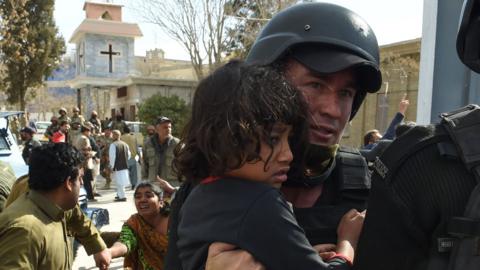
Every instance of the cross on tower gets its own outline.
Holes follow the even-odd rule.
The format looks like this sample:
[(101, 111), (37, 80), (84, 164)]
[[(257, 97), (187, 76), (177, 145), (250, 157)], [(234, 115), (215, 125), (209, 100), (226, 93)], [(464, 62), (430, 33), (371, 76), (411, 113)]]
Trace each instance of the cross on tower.
[(113, 45), (109, 44), (109, 50), (107, 51), (102, 51), (99, 53), (104, 54), (108, 54), (109, 56), (109, 72), (111, 73), (113, 72), (112, 67), (113, 59), (113, 55), (120, 55), (120, 52), (113, 52), (112, 50), (112, 46)]

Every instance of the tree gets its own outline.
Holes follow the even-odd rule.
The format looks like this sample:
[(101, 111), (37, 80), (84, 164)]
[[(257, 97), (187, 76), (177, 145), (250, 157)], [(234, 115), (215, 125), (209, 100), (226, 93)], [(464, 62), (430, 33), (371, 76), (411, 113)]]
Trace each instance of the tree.
[(165, 116), (172, 120), (173, 129), (172, 130), (173, 135), (178, 137), (182, 132), (184, 127), (190, 116), (190, 107), (186, 104), (184, 100), (175, 95), (168, 97), (157, 94), (149, 98), (144, 101), (139, 107), (138, 115), (141, 121), (150, 124), (155, 124), (156, 119), (161, 116)]
[(3, 65), (1, 76), (0, 89), (7, 93), (7, 102), (14, 104), (19, 103), (21, 110), (25, 110), (26, 100), (27, 89), (34, 93), (34, 89), (42, 85), (44, 78), (50, 75), (60, 61), (61, 56), (65, 50), (65, 43), (63, 37), (59, 36), (53, 18), (54, 0), (0, 0), (0, 16), (2, 20), (0, 26), (0, 45), (1, 53), (0, 58)]
[(227, 34), (230, 38), (230, 42), (227, 47), (230, 56), (236, 58), (245, 59), (258, 34), (265, 24), (278, 12), (298, 2), (297, 0), (231, 0), (227, 3), (230, 5), (231, 16), (237, 19), (237, 23), (231, 25), (227, 27)]
[(180, 43), (189, 54), (193, 68), (199, 80), (205, 76), (204, 65), (208, 66), (208, 71), (212, 70), (220, 64), (224, 55), (229, 39), (225, 31), (228, 10), (227, 0), (150, 0), (146, 1), (136, 0), (132, 7), (147, 22), (157, 25), (169, 36)]

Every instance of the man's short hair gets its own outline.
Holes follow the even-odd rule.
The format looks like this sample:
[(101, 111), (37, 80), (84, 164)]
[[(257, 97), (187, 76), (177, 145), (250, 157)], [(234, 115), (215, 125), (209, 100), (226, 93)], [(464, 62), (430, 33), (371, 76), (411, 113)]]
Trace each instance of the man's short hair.
[(113, 136), (114, 135), (117, 135), (119, 138), (121, 136), (121, 132), (118, 130), (116, 129), (112, 131)]
[(363, 140), (364, 142), (364, 146), (365, 146), (371, 143), (371, 142), (373, 138), (373, 136), (375, 133), (379, 133), (380, 132), (376, 129), (374, 129), (367, 131), (367, 132), (364, 136)]
[(19, 131), (22, 132), (27, 133), (31, 135), (35, 134), (36, 132), (33, 128), (26, 126), (28, 127), (25, 127)]
[(86, 131), (91, 131), (91, 129), (87, 124), (86, 126), (85, 124), (81, 126), (81, 131), (82, 133)]
[(29, 186), (31, 190), (49, 191), (53, 190), (62, 185), (69, 176), (72, 181), (79, 175), (79, 165), (82, 163), (83, 159), (80, 153), (71, 145), (64, 143), (56, 143), (54, 144), (47, 144), (33, 149), (30, 156), (29, 173)]

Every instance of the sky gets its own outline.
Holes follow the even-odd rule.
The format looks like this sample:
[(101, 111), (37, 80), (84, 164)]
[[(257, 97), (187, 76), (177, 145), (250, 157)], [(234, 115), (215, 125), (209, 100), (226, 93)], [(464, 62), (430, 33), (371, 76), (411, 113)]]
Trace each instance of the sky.
[[(423, 0), (323, 0), (323, 2), (329, 2), (343, 6), (352, 10), (365, 19), (373, 29), (376, 34), (379, 44), (383, 45), (402, 41), (421, 37), (422, 31)], [(187, 52), (183, 49), (181, 45), (164, 34), (157, 26), (141, 22), (135, 15), (133, 11), (128, 4), (129, 0), (113, 0), (113, 3), (124, 4), (123, 15), (123, 21), (133, 23), (138, 23), (143, 33), (143, 37), (136, 40), (135, 47), (135, 55), (145, 55), (146, 51), (155, 48), (162, 48), (165, 52), (165, 57), (171, 59), (176, 59), (189, 60)], [(56, 0), (54, 16), (55, 20), (60, 32), (63, 36), (67, 43), (76, 28), (78, 27), (85, 17), (85, 13), (83, 9), (84, 0)], [(70, 53), (73, 49), (73, 45), (69, 44), (67, 48)]]

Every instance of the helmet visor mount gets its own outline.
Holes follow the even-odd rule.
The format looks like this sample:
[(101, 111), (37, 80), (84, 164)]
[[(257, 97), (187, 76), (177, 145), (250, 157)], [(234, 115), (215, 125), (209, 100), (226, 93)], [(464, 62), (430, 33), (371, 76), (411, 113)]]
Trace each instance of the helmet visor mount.
[(309, 44), (302, 46), (298, 46), (292, 49), (291, 56), (306, 67), (320, 74), (330, 74), (344, 70), (348, 68), (353, 68), (358, 79), (359, 90), (374, 93), (380, 89), (382, 80), (380, 71), (375, 63), (359, 56), (346, 50), (342, 50), (331, 46)]

